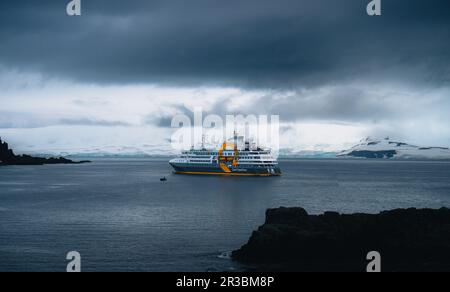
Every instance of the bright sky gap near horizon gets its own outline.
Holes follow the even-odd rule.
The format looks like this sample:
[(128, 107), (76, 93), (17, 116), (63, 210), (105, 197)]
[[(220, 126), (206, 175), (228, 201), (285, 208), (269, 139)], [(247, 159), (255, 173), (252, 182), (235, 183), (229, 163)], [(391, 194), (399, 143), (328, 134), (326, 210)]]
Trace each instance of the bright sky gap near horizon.
[(383, 0), (383, 16), (374, 18), (366, 16), (366, 0), (335, 1), (331, 0), (194, 0), (190, 1), (174, 0), (83, 0), (83, 16), (67, 17), (65, 8), (68, 1), (52, 0), (0, 0), (0, 135), (18, 151), (32, 152), (69, 151), (92, 149), (115, 151), (136, 147), (152, 154), (163, 154), (170, 150), (170, 119), (174, 114), (187, 113), (200, 105), (207, 114), (270, 114), (281, 115), (281, 147), (296, 150), (335, 151), (347, 148), (366, 136), (389, 137), (424, 146), (450, 146), (450, 2), (446, 0)]

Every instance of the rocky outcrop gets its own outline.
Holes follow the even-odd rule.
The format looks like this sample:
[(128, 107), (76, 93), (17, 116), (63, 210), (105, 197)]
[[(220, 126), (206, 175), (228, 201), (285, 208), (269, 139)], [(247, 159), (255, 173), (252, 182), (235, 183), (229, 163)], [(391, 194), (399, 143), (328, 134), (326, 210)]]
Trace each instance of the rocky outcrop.
[(444, 208), (438, 210), (424, 209), (402, 209), (384, 212), (375, 215), (365, 214), (344, 215), (332, 212), (328, 212), (321, 215), (309, 215), (303, 208), (281, 208), (267, 210), (265, 224), (253, 233), (248, 243), (232, 254), (233, 259), (248, 264), (254, 265), (256, 270), (267, 271), (365, 271), (368, 263), (366, 259), (368, 253), (375, 250), (381, 254), (382, 264), (382, 271), (450, 271), (450, 209)]
[(34, 157), (27, 155), (15, 155), (13, 151), (9, 147), (7, 143), (2, 141), (0, 137), (0, 165), (33, 165), (56, 164), (74, 164), (87, 163), (90, 161), (85, 161), (75, 162), (71, 160), (62, 157), (58, 158), (46, 158)]
[(364, 158), (377, 159), (383, 159), (392, 158), (396, 156), (398, 154), (397, 151), (393, 150), (372, 151), (367, 151), (361, 150), (363, 151), (352, 151), (347, 155), (350, 157)]

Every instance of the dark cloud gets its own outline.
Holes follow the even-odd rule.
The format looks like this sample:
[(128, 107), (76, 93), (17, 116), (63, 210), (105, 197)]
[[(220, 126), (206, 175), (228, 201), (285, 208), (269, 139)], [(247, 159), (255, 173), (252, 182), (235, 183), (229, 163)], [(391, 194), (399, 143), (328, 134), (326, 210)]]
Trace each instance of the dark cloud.
[[(419, 125), (433, 127), (440, 123), (442, 129), (447, 129), (448, 112), (450, 108), (449, 89), (430, 91), (426, 90), (418, 92), (400, 88), (390, 88), (366, 87), (358, 85), (345, 85), (307, 89), (301, 89), (289, 91), (267, 90), (261, 91), (259, 95), (252, 92), (251, 96), (246, 96), (243, 103), (240, 96), (231, 96), (220, 98), (202, 111), (203, 119), (208, 115), (215, 115), (220, 117), (225, 121), (227, 115), (241, 115), (245, 116), (252, 115), (279, 115), (281, 123), (312, 122), (353, 125), (362, 124), (376, 126), (385, 126), (390, 128), (389, 135), (394, 136), (398, 124), (409, 124), (413, 130)], [(161, 127), (170, 127), (172, 119), (175, 115), (181, 114), (187, 116), (190, 120), (194, 121), (193, 107), (187, 107), (183, 105), (171, 105), (160, 111), (160, 115), (152, 115), (147, 119), (147, 123)]]
[(415, 84), (448, 85), (450, 78), (450, 54), (448, 48), (450, 44), (450, 0), (383, 0), (383, 17), (370, 17), (365, 14), (365, 8), (369, 0), (193, 0), (189, 1), (181, 0), (82, 0), (83, 17), (69, 17), (65, 15), (65, 6), (69, 0), (0, 0), (0, 64), (11, 68), (35, 71), (54, 77), (92, 83), (152, 83), (178, 85), (225, 85), (247, 87), (283, 88), (316, 86), (358, 80), (368, 82), (389, 81)]
[[(352, 86), (337, 87), (315, 89), (309, 90), (303, 89), (289, 92), (272, 90), (255, 97), (249, 102), (237, 108), (233, 106), (233, 97), (223, 98), (213, 104), (211, 108), (203, 110), (203, 115), (216, 115), (225, 120), (227, 115), (241, 115), (245, 116), (252, 115), (279, 115), (282, 122), (315, 121), (326, 121), (336, 123), (346, 123), (363, 122), (375, 123), (381, 121), (403, 118), (410, 114), (408, 104), (399, 110), (398, 104), (402, 104), (397, 92), (380, 93)], [(195, 120), (193, 110), (183, 105), (174, 105), (159, 116), (152, 116), (147, 119), (148, 123), (163, 127), (170, 127), (172, 119), (175, 115), (181, 114), (187, 116), (191, 121)]]
[(116, 127), (120, 126), (124, 127), (131, 126), (130, 124), (125, 122), (119, 121), (110, 121), (98, 119), (80, 118), (75, 119), (65, 118), (59, 119), (55, 117), (50, 117), (46, 115), (21, 112), (16, 112), (0, 111), (0, 129), (7, 129), (28, 128), (32, 129), (37, 128), (55, 126), (89, 126), (112, 127)]
[(160, 111), (160, 115), (151, 115), (146, 118), (144, 122), (148, 125), (155, 125), (159, 127), (167, 128), (171, 127), (173, 117), (177, 115), (184, 115), (188, 117), (191, 121), (194, 121), (194, 114), (193, 110), (190, 109), (184, 105), (171, 105), (173, 106), (169, 106), (169, 108), (164, 111)]
[(361, 88), (351, 87), (344, 87), (307, 91), (298, 91), (286, 95), (274, 94), (268, 94), (258, 99), (248, 108), (243, 110), (267, 114), (277, 114), (285, 121), (318, 121), (316, 120), (335, 122), (372, 122), (391, 118), (399, 114), (397, 108), (393, 108), (391, 103), (397, 96), (386, 96), (375, 94)]

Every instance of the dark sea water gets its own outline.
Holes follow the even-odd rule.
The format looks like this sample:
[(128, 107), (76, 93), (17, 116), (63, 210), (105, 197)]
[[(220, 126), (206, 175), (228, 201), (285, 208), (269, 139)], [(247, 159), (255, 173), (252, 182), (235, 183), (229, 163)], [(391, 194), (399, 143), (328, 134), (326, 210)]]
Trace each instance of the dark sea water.
[[(82, 271), (233, 271), (245, 269), (220, 254), (238, 248), (247, 241), (252, 231), (264, 222), (265, 209), (272, 207), (288, 206), (301, 206), (311, 213), (327, 211), (376, 213), (386, 209), (410, 207), (450, 207), (450, 162), (337, 160), (281, 160), (284, 177), (264, 178), (186, 176), (171, 175), (167, 161), (161, 159), (135, 160), (116, 159), (112, 160), (98, 160), (91, 164), (78, 165), (28, 166), (0, 167), (0, 271), (65, 271), (67, 262), (65, 258), (69, 250), (82, 253)], [(159, 182), (161, 176), (167, 176), (168, 182)]]

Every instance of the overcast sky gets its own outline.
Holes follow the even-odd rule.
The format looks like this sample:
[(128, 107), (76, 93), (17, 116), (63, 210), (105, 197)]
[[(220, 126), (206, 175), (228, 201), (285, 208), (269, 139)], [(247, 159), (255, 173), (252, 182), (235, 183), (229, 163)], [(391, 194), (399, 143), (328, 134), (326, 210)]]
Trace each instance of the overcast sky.
[(70, 17), (66, 15), (67, 0), (0, 0), (0, 136), (5, 137), (19, 150), (30, 151), (128, 146), (145, 147), (151, 151), (166, 152), (171, 132), (168, 125), (173, 114), (186, 112), (200, 105), (210, 114), (279, 114), (282, 122), (281, 147), (311, 150), (337, 150), (348, 146), (367, 136), (390, 136), (420, 145), (450, 146), (450, 0), (382, 0), (382, 17), (369, 17), (366, 13), (367, 0), (132, 0), (82, 0), (82, 17)]

